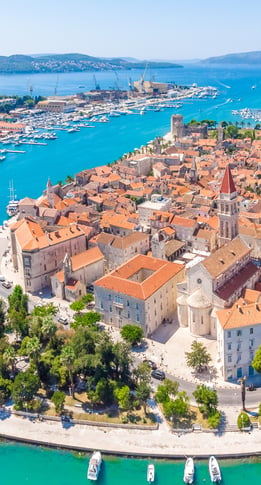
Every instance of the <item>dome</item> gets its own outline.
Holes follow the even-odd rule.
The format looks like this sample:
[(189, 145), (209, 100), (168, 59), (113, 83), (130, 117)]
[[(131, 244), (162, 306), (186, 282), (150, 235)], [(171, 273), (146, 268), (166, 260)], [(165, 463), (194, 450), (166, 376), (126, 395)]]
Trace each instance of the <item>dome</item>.
[(188, 297), (187, 302), (190, 307), (197, 308), (206, 308), (211, 307), (211, 303), (203, 292), (201, 288), (197, 290)]

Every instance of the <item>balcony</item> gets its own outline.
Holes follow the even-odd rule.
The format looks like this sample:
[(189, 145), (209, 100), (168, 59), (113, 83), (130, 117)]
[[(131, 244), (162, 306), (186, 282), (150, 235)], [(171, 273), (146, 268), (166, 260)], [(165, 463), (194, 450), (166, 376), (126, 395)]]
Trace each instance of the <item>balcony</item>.
[(113, 300), (113, 305), (117, 308), (123, 309), (124, 308), (124, 304), (122, 302), (114, 301)]

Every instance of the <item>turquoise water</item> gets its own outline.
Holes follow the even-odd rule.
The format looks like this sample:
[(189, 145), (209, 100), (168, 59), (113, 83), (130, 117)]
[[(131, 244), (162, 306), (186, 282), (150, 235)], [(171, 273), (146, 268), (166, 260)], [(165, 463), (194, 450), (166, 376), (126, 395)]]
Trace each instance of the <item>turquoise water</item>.
[[(17, 148), (26, 150), (26, 154), (7, 154), (6, 159), (0, 163), (0, 221), (6, 218), (5, 207), (8, 201), (8, 191), (9, 181), (13, 179), (18, 198), (26, 196), (33, 197), (39, 196), (45, 187), (48, 177), (55, 183), (83, 169), (112, 162), (124, 153), (146, 143), (157, 135), (161, 136), (169, 130), (171, 114), (176, 113), (176, 109), (167, 109), (157, 112), (147, 112), (144, 116), (136, 115), (129, 115), (111, 119), (110, 123), (97, 123), (94, 129), (82, 128), (80, 132), (70, 133), (57, 131), (58, 140), (48, 141), (48, 146), (34, 146), (24, 145)], [(157, 70), (151, 73), (157, 81), (173, 81), (186, 85), (194, 83), (201, 85), (212, 85), (218, 88), (221, 95), (214, 99), (185, 100), (178, 112), (184, 115), (185, 122), (193, 118), (240, 121), (239, 117), (232, 115), (232, 110), (245, 107), (256, 108), (261, 108), (261, 68), (234, 68), (215, 67), (205, 68), (193, 65), (178, 69), (167, 69)], [(29, 86), (33, 86), (33, 94), (52, 95), (57, 82), (57, 74), (36, 74), (34, 75), (8, 75), (0, 77), (0, 94), (28, 94)], [(80, 85), (85, 85), (85, 90), (93, 88), (93, 73), (71, 73), (69, 74), (60, 74), (58, 78), (58, 94), (68, 94), (77, 92)], [(118, 82), (113, 72), (102, 72), (96, 73), (96, 78), (102, 88), (115, 87), (116, 80), (121, 88), (127, 88), (129, 75), (133, 80), (140, 78), (141, 70), (118, 72)], [(256, 85), (256, 89), (251, 89), (252, 85)]]
[[(20, 445), (5, 443), (0, 445), (0, 455), (1, 483), (12, 485), (66, 485), (91, 483), (85, 478), (88, 464), (88, 456), (82, 454), (72, 453)], [(148, 460), (106, 457), (104, 461), (98, 483), (100, 485), (141, 485), (146, 483), (146, 472)], [(261, 471), (261, 461), (250, 459), (242, 460), (220, 460), (222, 475), (224, 485), (243, 485), (260, 483)], [(170, 485), (182, 483), (184, 463), (180, 461), (175, 462), (160, 460), (152, 460), (155, 465), (156, 478), (155, 483), (159, 485)], [(211, 484), (206, 461), (196, 461), (196, 484), (204, 483)]]

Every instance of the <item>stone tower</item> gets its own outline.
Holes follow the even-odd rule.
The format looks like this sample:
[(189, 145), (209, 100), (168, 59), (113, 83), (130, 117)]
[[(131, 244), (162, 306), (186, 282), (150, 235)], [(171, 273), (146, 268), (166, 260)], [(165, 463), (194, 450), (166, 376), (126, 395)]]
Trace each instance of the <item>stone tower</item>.
[(171, 133), (175, 139), (178, 138), (182, 138), (184, 135), (184, 129), (183, 116), (178, 114), (176, 115), (172, 115), (171, 118)]
[(54, 196), (53, 187), (50, 178), (48, 178), (48, 180), (46, 188), (46, 192), (47, 200), (51, 208), (54, 208)]
[(219, 235), (219, 246), (221, 246), (235, 238), (238, 234), (238, 215), (237, 192), (234, 183), (231, 171), (228, 164), (226, 168), (221, 186), (218, 202)]
[(69, 279), (71, 275), (72, 269), (72, 262), (70, 257), (67, 252), (63, 260), (63, 264), (64, 278), (64, 282), (65, 286), (67, 284)]
[(197, 167), (195, 158), (193, 158), (191, 168), (189, 172), (189, 176), (188, 176), (190, 183), (197, 183), (199, 177), (198, 176)]

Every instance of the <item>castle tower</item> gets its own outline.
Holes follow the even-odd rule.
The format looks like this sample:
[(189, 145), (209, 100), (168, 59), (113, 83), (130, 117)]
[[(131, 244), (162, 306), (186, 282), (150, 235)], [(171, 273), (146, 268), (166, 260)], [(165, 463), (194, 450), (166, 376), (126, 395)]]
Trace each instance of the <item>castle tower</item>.
[(237, 194), (232, 175), (229, 165), (227, 165), (221, 186), (220, 191), (218, 202), (219, 233), (219, 247), (235, 238), (238, 234), (238, 215)]
[(184, 129), (183, 116), (178, 114), (176, 115), (172, 115), (171, 118), (171, 133), (175, 139), (178, 138), (182, 138), (184, 135)]
[(46, 192), (47, 200), (51, 208), (54, 208), (54, 196), (53, 187), (50, 178), (48, 178), (48, 180), (46, 188)]

